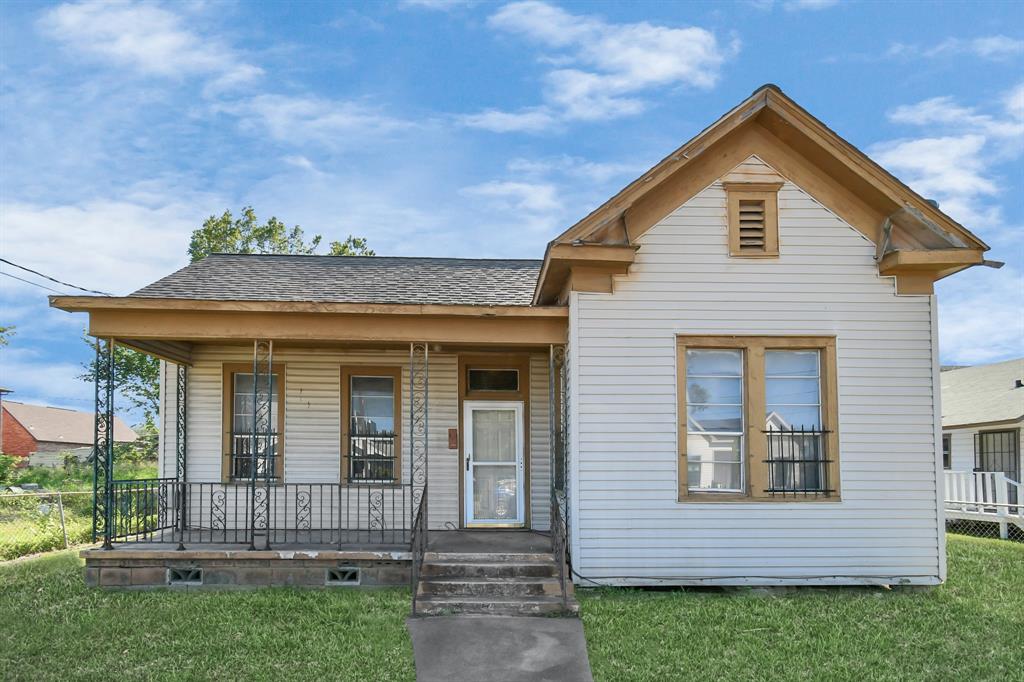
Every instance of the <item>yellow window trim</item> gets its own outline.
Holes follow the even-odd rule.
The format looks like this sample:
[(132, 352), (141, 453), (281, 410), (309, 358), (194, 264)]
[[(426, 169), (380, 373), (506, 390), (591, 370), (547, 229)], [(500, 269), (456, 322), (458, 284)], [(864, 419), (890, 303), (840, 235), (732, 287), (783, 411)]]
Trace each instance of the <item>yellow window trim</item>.
[[(836, 366), (836, 340), (833, 336), (710, 336), (677, 335), (678, 501), (683, 502), (716, 503), (745, 502), (828, 503), (841, 501), (837, 371)], [(766, 350), (818, 350), (821, 355), (821, 391), (822, 427), (829, 432), (826, 436), (826, 457), (831, 460), (828, 466), (829, 485), (836, 491), (828, 496), (789, 497), (773, 496), (764, 493), (768, 483), (767, 454), (767, 439), (763, 431), (765, 408), (765, 354)], [(743, 383), (746, 432), (745, 492), (738, 493), (690, 492), (687, 478), (686, 353), (687, 348), (743, 350)]]
[[(727, 194), (728, 220), (728, 244), (730, 256), (740, 258), (774, 258), (779, 256), (778, 215), (778, 192), (783, 183), (754, 183), (742, 182), (738, 183), (726, 182), (723, 186)], [(760, 250), (741, 249), (740, 240), (740, 202), (746, 200), (762, 201), (764, 205), (764, 231), (765, 241), (764, 248)]]
[[(398, 366), (367, 366), (354, 365), (341, 368), (341, 462), (340, 481), (343, 486), (371, 485), (378, 487), (399, 486), (402, 481), (402, 412), (401, 406), (402, 386), (402, 368)], [(357, 481), (352, 483), (348, 478), (349, 466), (349, 437), (351, 425), (351, 380), (352, 376), (389, 377), (394, 379), (395, 459), (395, 480), (390, 483), (376, 483), (368, 484)]]
[[(233, 377), (236, 373), (253, 374), (253, 363), (223, 363), (222, 412), (222, 483), (239, 482), (231, 479), (231, 451), (232, 445), (231, 434), (233, 427), (234, 382)], [(274, 363), (272, 373), (277, 379), (279, 390), (279, 400), (277, 420), (278, 440), (277, 444), (278, 452), (275, 463), (275, 475), (279, 483), (284, 481), (285, 436), (284, 419), (286, 395), (285, 378), (285, 364)]]

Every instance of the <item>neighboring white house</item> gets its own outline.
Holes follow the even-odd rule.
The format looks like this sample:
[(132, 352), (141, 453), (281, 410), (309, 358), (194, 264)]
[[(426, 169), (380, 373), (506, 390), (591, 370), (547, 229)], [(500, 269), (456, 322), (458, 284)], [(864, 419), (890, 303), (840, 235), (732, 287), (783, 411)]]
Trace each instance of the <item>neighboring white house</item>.
[[(56, 307), (90, 313), (90, 334), (162, 357), (161, 468), (159, 527), (123, 532), (115, 517), (131, 485), (116, 481), (110, 509), (107, 541), (175, 542), (179, 553), (90, 552), (86, 564), (100, 582), (152, 578), (123, 558), (214, 573), (203, 544), (310, 547), (318, 551), (286, 569), (264, 569), (266, 581), (305, 580), (323, 585), (326, 560), (386, 578), (378, 556), (344, 554), (351, 542), (392, 546), (387, 561), (432, 561), (417, 540), (428, 532), (432, 543), (454, 530), (471, 530), (476, 554), (529, 536), (508, 529), (552, 531), (556, 558), (566, 531), (572, 575), (580, 584), (938, 584), (945, 579), (938, 338), (934, 281), (983, 262), (984, 243), (769, 85), (762, 88), (549, 244), (542, 261), (214, 255), (125, 297), (54, 297)], [(235, 552), (221, 560), (291, 561), (290, 555)], [(217, 581), (239, 582), (242, 574), (217, 576)]]
[(942, 447), (945, 475), (946, 519), (954, 523), (983, 522), (974, 530), (997, 527), (1000, 538), (1024, 537), (1024, 490), (1021, 474), (1024, 470), (1024, 441), (1024, 358), (994, 364), (948, 369), (941, 373), (942, 401)]
[(943, 448), (943, 467), (955, 471), (998, 471), (1020, 483), (1024, 469), (1024, 380), (1024, 358), (991, 364), (953, 368), (941, 372)]

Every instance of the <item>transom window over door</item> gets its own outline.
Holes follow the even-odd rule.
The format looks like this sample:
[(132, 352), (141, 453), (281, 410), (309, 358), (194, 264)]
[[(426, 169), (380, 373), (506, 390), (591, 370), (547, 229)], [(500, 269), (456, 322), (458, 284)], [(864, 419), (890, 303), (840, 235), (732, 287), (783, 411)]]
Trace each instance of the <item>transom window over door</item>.
[(694, 337), (680, 336), (677, 341), (680, 385), (680, 499), (715, 501), (750, 498), (760, 500), (835, 498), (838, 490), (838, 422), (834, 337)]
[(344, 405), (343, 446), (343, 479), (349, 483), (396, 483), (400, 478), (399, 436), (400, 420), (400, 370), (396, 368), (355, 368), (343, 371), (343, 401)]

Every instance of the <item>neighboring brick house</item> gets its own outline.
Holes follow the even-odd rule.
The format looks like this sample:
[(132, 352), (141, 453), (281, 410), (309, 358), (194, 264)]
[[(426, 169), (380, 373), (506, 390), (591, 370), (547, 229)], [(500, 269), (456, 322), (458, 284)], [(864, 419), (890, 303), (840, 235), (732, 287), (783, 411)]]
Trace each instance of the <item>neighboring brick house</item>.
[[(3, 421), (1, 451), (6, 454), (26, 457), (35, 453), (58, 452), (93, 446), (95, 413), (15, 402), (5, 399), (2, 406), (2, 417)], [(116, 442), (133, 442), (138, 439), (136, 433), (120, 418), (115, 417), (114, 434)]]

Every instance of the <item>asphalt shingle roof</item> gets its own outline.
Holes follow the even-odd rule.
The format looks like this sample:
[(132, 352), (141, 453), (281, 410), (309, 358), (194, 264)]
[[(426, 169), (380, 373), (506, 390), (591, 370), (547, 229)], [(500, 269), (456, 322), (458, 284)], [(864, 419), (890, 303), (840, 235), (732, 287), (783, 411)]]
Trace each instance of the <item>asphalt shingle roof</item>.
[(1016, 420), (1024, 416), (1024, 387), (1016, 387), (1016, 380), (1024, 380), (1024, 358), (997, 363), (960, 368), (941, 372), (942, 422), (944, 427), (968, 424)]
[(356, 257), (214, 254), (132, 293), (133, 297), (205, 300), (282, 301), (399, 304), (530, 305), (542, 260), (474, 259), (397, 257)]
[[(22, 403), (6, 399), (2, 403), (4, 409), (17, 421), (28, 430), (37, 441), (50, 442), (62, 442), (71, 445), (90, 445), (94, 442), (95, 414), (91, 412), (84, 412), (68, 409)], [(116, 442), (134, 442), (139, 437), (120, 417), (114, 416), (114, 437)]]

